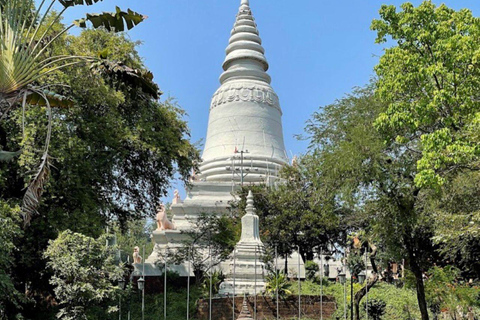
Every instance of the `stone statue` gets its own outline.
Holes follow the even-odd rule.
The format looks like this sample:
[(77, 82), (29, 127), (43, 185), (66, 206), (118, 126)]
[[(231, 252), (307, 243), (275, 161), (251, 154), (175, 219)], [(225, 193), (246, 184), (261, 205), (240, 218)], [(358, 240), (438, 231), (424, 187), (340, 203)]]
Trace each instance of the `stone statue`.
[(294, 167), (298, 167), (299, 161), (297, 156), (294, 156), (292, 160), (292, 166)]
[(179, 193), (179, 191), (177, 190), (174, 191), (174, 196), (172, 202), (172, 204), (177, 204), (181, 203), (181, 199)]
[(157, 230), (174, 230), (175, 228), (174, 224), (168, 220), (168, 218), (166, 214), (165, 205), (161, 204), (158, 209), (157, 216), (156, 215), (157, 225)]
[(133, 259), (134, 264), (138, 264), (142, 263), (142, 258), (139, 254), (139, 248), (137, 245), (135, 248), (134, 246)]

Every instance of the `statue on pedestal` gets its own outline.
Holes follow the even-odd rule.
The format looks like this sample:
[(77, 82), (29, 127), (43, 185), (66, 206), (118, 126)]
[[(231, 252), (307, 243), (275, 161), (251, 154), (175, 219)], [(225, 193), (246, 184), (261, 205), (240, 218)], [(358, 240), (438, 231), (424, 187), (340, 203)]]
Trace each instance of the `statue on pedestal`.
[(160, 204), (156, 217), (157, 225), (157, 230), (175, 230), (175, 225), (171, 222), (169, 221), (167, 216), (166, 213), (165, 206), (162, 204)]
[(172, 204), (177, 204), (181, 203), (181, 199), (179, 193), (179, 191), (177, 190), (174, 191), (174, 196), (172, 202)]
[(142, 262), (142, 258), (139, 254), (139, 248), (137, 245), (135, 248), (134, 246), (133, 259), (134, 264), (141, 264)]

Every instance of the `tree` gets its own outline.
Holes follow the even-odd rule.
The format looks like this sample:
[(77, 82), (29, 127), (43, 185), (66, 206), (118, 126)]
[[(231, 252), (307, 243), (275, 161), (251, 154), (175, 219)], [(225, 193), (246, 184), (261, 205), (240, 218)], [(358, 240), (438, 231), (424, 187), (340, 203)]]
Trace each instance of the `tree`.
[[(12, 270), (12, 277), (17, 288), (22, 290), (27, 284), (31, 289), (32, 299), (36, 303), (24, 304), (22, 314), (29, 319), (34, 319), (50, 308), (48, 297), (53, 293), (49, 280), (52, 271), (43, 272), (46, 262), (42, 255), (50, 240), (56, 238), (59, 232), (67, 229), (97, 238), (113, 222), (117, 223), (122, 231), (126, 230), (130, 221), (154, 216), (158, 199), (166, 194), (170, 183), (176, 176), (186, 181), (198, 156), (197, 148), (190, 143), (187, 123), (184, 119), (185, 113), (173, 100), (158, 101), (140, 86), (116, 76), (99, 72), (88, 65), (81, 64), (56, 71), (43, 80), (42, 85), (61, 83), (69, 85), (57, 87), (59, 94), (71, 97), (76, 103), (67, 108), (52, 108), (52, 131), (54, 138), (50, 146), (50, 153), (53, 166), (38, 212), (25, 232), (23, 239), (13, 239), (19, 250), (14, 252), (17, 267)], [(22, 154), (8, 163), (0, 161), (0, 198), (14, 205), (20, 205), (31, 174), (37, 169), (39, 152), (37, 147), (44, 142), (46, 127), (45, 106), (25, 108), (25, 136), (22, 135), (22, 109), (11, 110), (0, 122), (0, 150), (23, 150)], [(99, 30), (87, 30), (76, 36), (64, 36), (57, 39), (50, 49), (58, 54), (91, 55), (106, 49), (111, 60), (120, 61), (138, 70), (146, 70), (136, 49), (138, 44), (128, 39), (127, 35)]]
[(172, 261), (177, 264), (187, 262), (191, 262), (197, 285), (203, 283), (205, 273), (210, 273), (214, 274), (213, 268), (229, 258), (239, 238), (240, 234), (236, 220), (229, 216), (225, 215), (218, 216), (210, 213), (202, 213), (199, 217), (191, 221), (194, 227), (189, 230), (181, 230), (186, 239), (181, 247), (173, 254)]
[(307, 128), (311, 141), (310, 153), (317, 158), (318, 168), (317, 183), (329, 186), (326, 190), (333, 194), (337, 207), (344, 208), (343, 212), (350, 212), (351, 225), (357, 228), (363, 228), (377, 245), (387, 252), (394, 262), (405, 258), (407, 267), (415, 274), (418, 303), (424, 320), (428, 319), (428, 311), (425, 298), (423, 275), (438, 257), (431, 239), (433, 235), (430, 213), (424, 210), (424, 194), (422, 189), (415, 185), (417, 152), (399, 145), (393, 140), (387, 140), (381, 133), (374, 129), (374, 122), (388, 106), (374, 96), (374, 86), (370, 86), (357, 89), (351, 94), (314, 114)]
[(10, 312), (11, 306), (16, 307), (24, 300), (21, 294), (15, 287), (14, 282), (11, 278), (11, 268), (14, 267), (14, 257), (13, 253), (17, 248), (14, 243), (14, 239), (20, 238), (22, 234), (19, 221), (19, 207), (12, 207), (7, 203), (0, 200), (0, 243), (2, 244), (0, 247), (0, 319), (5, 319)]
[(434, 267), (429, 270), (426, 285), (427, 300), (432, 311), (436, 316), (440, 316), (442, 310), (446, 311), (453, 320), (467, 314), (469, 309), (474, 307), (476, 312), (480, 312), (480, 305), (478, 289), (475, 285), (461, 280), (460, 275), (460, 270), (451, 266), (447, 266), (443, 268)]
[(59, 234), (58, 238), (50, 243), (44, 255), (48, 261), (47, 266), (52, 269), (54, 274), (50, 281), (54, 287), (55, 295), (60, 307), (58, 318), (67, 320), (88, 319), (89, 308), (100, 305), (107, 307), (110, 301), (115, 301), (119, 294), (116, 282), (122, 278), (124, 271), (121, 267), (115, 264), (116, 247), (106, 246), (106, 235), (96, 239), (66, 230)]
[(431, 211), (434, 218), (435, 234), (433, 240), (439, 247), (439, 252), (444, 256), (448, 263), (454, 265), (461, 270), (462, 276), (467, 279), (480, 279), (480, 262), (478, 258), (480, 255), (480, 236), (479, 232), (480, 214), (480, 200), (478, 196), (480, 193), (480, 176), (479, 172), (463, 172), (454, 176), (445, 182), (440, 191), (431, 190), (429, 198), (428, 210)]
[[(124, 30), (125, 26), (129, 29), (143, 21), (145, 17), (129, 9), (126, 13), (117, 7), (115, 13), (87, 14), (86, 18), (77, 20), (60, 30), (54, 30), (65, 11), (73, 6), (82, 5), (90, 5), (102, 0), (59, 0), (63, 10), (50, 17), (50, 13), (56, 0), (42, 0), (36, 10), (33, 0), (4, 0), (0, 4), (0, 117), (4, 118), (11, 110), (17, 108), (20, 101), (24, 111), (27, 104), (45, 106), (46, 108), (48, 125), (46, 129), (45, 140), (39, 165), (28, 184), (22, 203), (22, 214), (27, 225), (31, 217), (37, 210), (39, 202), (49, 175), (51, 158), (49, 153), (50, 141), (52, 134), (52, 106), (68, 106), (72, 104), (70, 100), (51, 91), (51, 86), (39, 85), (38, 81), (61, 69), (88, 61), (97, 60), (97, 58), (68, 54), (56, 55), (50, 50), (54, 43), (70, 29), (75, 26), (86, 28), (86, 23), (91, 22), (94, 28), (102, 27), (106, 29), (119, 32)], [(0, 161), (10, 160), (19, 155), (22, 151), (13, 151), (0, 150)], [(123, 71), (127, 77), (141, 78), (144, 74), (138, 74), (132, 69)], [(147, 76), (145, 82), (151, 82), (152, 78)], [(43, 12), (42, 8), (46, 3), (50, 3)], [(26, 124), (22, 116), (22, 128)], [(123, 68), (117, 68), (119, 73)], [(157, 86), (151, 83), (151, 87)]]
[(415, 178), (416, 186), (437, 186), (445, 183), (448, 174), (458, 170), (479, 169), (480, 151), (478, 136), (480, 121), (480, 101), (478, 97), (478, 88), (480, 84), (480, 19), (473, 16), (470, 10), (464, 9), (457, 11), (449, 8), (443, 4), (437, 7), (430, 1), (425, 1), (416, 8), (410, 3), (403, 4), (398, 12), (394, 6), (383, 5), (380, 11), (380, 19), (373, 20), (371, 28), (377, 32), (377, 43), (385, 43), (389, 37), (393, 40), (394, 45), (386, 50), (375, 69), (378, 78), (377, 87), (377, 94), (389, 106), (379, 116), (376, 122), (376, 127), (383, 131), (388, 138), (421, 154), (416, 163), (418, 173)]
[(333, 210), (329, 210), (333, 202), (333, 198), (321, 198), (324, 194), (321, 189), (326, 186), (312, 183), (315, 179), (317, 166), (314, 158), (307, 156), (296, 160), (292, 166), (287, 165), (283, 167), (280, 173), (281, 180), (275, 187), (257, 186), (247, 186), (236, 192), (239, 197), (237, 202), (232, 203), (232, 210), (242, 213), (246, 205), (245, 200), (249, 190), (253, 192), (256, 211), (259, 217), (261, 227), (260, 229), (262, 240), (267, 248), (267, 252), (273, 253), (276, 246), (278, 255), (285, 258), (284, 270), (288, 270), (287, 257), (299, 248), (304, 261), (313, 260), (315, 252), (322, 246), (325, 253), (328, 248), (345, 243), (346, 238), (345, 231), (348, 227), (343, 224), (339, 214)]
[(386, 304), (384, 301), (380, 300), (370, 300), (369, 302), (368, 300), (367, 308), (369, 316), (371, 316), (373, 320), (381, 320), (383, 316), (386, 312)]

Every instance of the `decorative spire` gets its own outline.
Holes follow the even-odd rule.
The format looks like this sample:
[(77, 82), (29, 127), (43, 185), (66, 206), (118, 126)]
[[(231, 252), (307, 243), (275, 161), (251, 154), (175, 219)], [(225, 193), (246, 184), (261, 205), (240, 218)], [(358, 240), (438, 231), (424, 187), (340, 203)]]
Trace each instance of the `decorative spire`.
[(247, 301), (245, 294), (244, 293), (244, 297), (242, 309), (238, 319), (236, 320), (253, 320), (253, 318), (250, 311), (249, 312)]
[(247, 201), (246, 212), (248, 214), (255, 214), (254, 200), (252, 191), (250, 189), (247, 197)]
[(255, 213), (254, 201), (253, 194), (250, 189), (247, 198), (246, 214), (242, 218), (242, 232), (241, 236), (240, 243), (250, 243), (261, 244), (259, 232), (259, 217)]
[(249, 4), (249, 0), (242, 0), (237, 16), (226, 51), (227, 55), (223, 64), (223, 68), (225, 72), (221, 75), (220, 80), (222, 84), (230, 80), (247, 79), (262, 81), (270, 84), (271, 78), (266, 72), (269, 67), (268, 63), (264, 55), (265, 51), (261, 44), (262, 44)]

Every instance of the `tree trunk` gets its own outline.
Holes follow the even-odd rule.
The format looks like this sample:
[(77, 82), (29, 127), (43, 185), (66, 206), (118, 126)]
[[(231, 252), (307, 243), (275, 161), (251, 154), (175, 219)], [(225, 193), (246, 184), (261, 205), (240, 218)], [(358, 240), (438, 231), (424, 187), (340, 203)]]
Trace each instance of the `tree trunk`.
[(428, 311), (425, 294), (425, 290), (423, 278), (423, 273), (412, 250), (409, 250), (410, 264), (411, 271), (414, 273), (416, 281), (417, 300), (421, 314), (422, 320), (429, 320), (429, 316)]
[(362, 299), (368, 292), (378, 281), (379, 277), (378, 276), (378, 270), (376, 265), (375, 258), (377, 251), (377, 247), (374, 245), (370, 245), (372, 251), (370, 255), (370, 261), (372, 265), (373, 273), (373, 277), (369, 282), (367, 279), (367, 282), (365, 286), (359, 291), (355, 294), (354, 301), (354, 308), (355, 320), (360, 320), (360, 308), (359, 306)]
[(194, 269), (195, 283), (198, 287), (199, 286), (202, 284), (203, 280), (204, 272), (200, 269)]
[(356, 293), (354, 299), (354, 306), (355, 320), (360, 320), (360, 303), (363, 298), (372, 287), (377, 283), (379, 278), (377, 274), (375, 274), (373, 278), (369, 281), (367, 282), (366, 286)]

